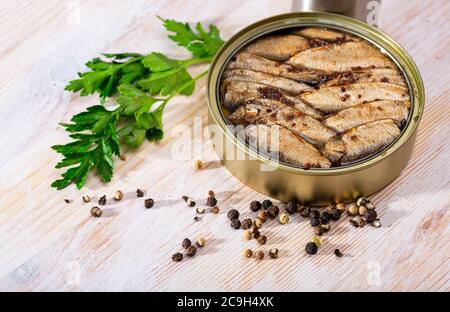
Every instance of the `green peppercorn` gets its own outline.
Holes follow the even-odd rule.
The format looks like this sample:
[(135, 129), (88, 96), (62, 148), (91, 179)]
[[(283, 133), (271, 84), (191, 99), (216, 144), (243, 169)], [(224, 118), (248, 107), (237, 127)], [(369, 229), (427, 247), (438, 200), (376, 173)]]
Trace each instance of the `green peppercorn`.
[(250, 210), (254, 212), (255, 212), (261, 209), (261, 203), (258, 201), (252, 201), (250, 204)]

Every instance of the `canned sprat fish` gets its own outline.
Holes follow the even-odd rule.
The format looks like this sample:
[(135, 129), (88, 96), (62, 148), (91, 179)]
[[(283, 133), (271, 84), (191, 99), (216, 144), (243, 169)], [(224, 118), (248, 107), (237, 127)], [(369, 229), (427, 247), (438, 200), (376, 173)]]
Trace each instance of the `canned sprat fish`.
[[(219, 52), (213, 62), (208, 81), (209, 119), (211, 124), (216, 126), (215, 137), (224, 137), (226, 144), (216, 149), (225, 166), (244, 183), (262, 193), (284, 200), (296, 199), (315, 204), (350, 200), (359, 195), (369, 195), (383, 188), (398, 176), (411, 155), (417, 126), (423, 111), (424, 99), (423, 83), (414, 63), (404, 50), (388, 36), (378, 30), (352, 18), (326, 13), (293, 13), (273, 17), (253, 24), (232, 37)], [(260, 148), (260, 141), (277, 143), (276, 147)], [(276, 132), (276, 136), (270, 136), (270, 131)], [(266, 136), (259, 134), (263, 129)]]

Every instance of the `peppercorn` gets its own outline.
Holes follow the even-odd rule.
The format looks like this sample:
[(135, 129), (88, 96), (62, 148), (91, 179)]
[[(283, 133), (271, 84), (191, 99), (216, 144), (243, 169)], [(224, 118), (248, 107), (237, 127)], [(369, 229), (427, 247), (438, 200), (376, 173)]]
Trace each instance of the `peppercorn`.
[(316, 227), (320, 225), (320, 223), (319, 219), (317, 219), (311, 218), (310, 221), (310, 223), (312, 227)]
[(117, 201), (121, 200), (123, 197), (123, 192), (119, 190), (117, 190), (114, 195), (113, 198)]
[(239, 218), (239, 213), (236, 209), (232, 209), (228, 211), (227, 216), (230, 220), (236, 219)]
[(311, 241), (312, 242), (314, 243), (319, 247), (323, 246), (321, 245), (323, 244), (321, 239), (319, 238), (321, 237), (315, 236), (314, 236)]
[(186, 249), (190, 246), (191, 246), (192, 243), (191, 243), (190, 239), (186, 238), (182, 241), (182, 247)]
[(172, 259), (174, 262), (178, 262), (182, 261), (183, 257), (184, 256), (180, 253), (178, 252), (172, 255)]
[(203, 162), (200, 160), (194, 160), (192, 164), (193, 168), (197, 170), (199, 170), (203, 168)]
[(249, 207), (251, 211), (255, 212), (261, 209), (261, 203), (258, 201), (253, 201), (251, 202)]
[(126, 155), (122, 154), (121, 153), (119, 157), (122, 161), (126, 161), (127, 158)]
[(265, 210), (261, 210), (258, 214), (258, 218), (262, 220), (263, 222), (267, 221), (268, 217), (268, 212)]
[(311, 209), (309, 216), (310, 218), (315, 219), (319, 219), (320, 217), (320, 212), (316, 209), (312, 210)]
[(189, 207), (193, 207), (197, 204), (196, 203), (194, 200), (190, 199), (188, 201), (188, 205)]
[(272, 206), (272, 202), (269, 200), (268, 199), (264, 200), (261, 204), (263, 209), (268, 209)]
[(145, 198), (144, 205), (147, 209), (148, 209), (152, 208), (154, 205), (154, 200), (151, 198), (147, 198), (146, 200)]
[(255, 259), (258, 260), (263, 260), (264, 258), (264, 252), (262, 251), (257, 251), (255, 254)]
[(199, 207), (197, 207), (196, 210), (197, 213), (200, 214), (204, 214), (205, 212), (205, 208)]
[(368, 209), (364, 206), (360, 206), (358, 209), (358, 212), (360, 216), (364, 216), (367, 210)]
[(197, 239), (196, 244), (198, 247), (202, 247), (206, 244), (206, 240), (203, 238), (201, 237)]
[(208, 197), (215, 197), (215, 192), (213, 190), (209, 190), (208, 193)]
[(260, 235), (257, 240), (260, 245), (262, 245), (266, 244), (267, 241), (267, 237), (264, 235)]
[(289, 222), (289, 218), (288, 214), (284, 213), (283, 213), (279, 215), (279, 223), (282, 224), (287, 224)]
[(291, 214), (295, 213), (297, 210), (297, 204), (295, 202), (291, 201), (287, 203), (286, 207), (286, 211)]
[(206, 204), (211, 207), (215, 206), (217, 203), (217, 199), (214, 197), (209, 197), (207, 198), (207, 202)]
[(275, 259), (276, 257), (277, 259), (279, 251), (277, 248), (273, 248), (269, 250), (269, 255), (270, 257)]
[(328, 212), (326, 211), (322, 213), (321, 218), (322, 224), (328, 224), (330, 222), (331, 218), (331, 214)]
[(245, 229), (250, 229), (252, 227), (253, 223), (253, 221), (249, 218), (245, 219), (242, 222), (242, 228)]
[(86, 195), (82, 197), (83, 201), (86, 203), (90, 202), (91, 199), (90, 198), (88, 195)]
[(231, 227), (235, 229), (240, 229), (241, 225), (241, 221), (240, 223), (239, 219), (232, 219), (231, 222)]
[(315, 227), (314, 230), (314, 234), (318, 236), (322, 236), (324, 233), (325, 232), (323, 228), (321, 227)]
[(364, 205), (368, 200), (367, 198), (363, 197), (359, 197), (356, 202), (357, 206), (359, 207)]
[(321, 226), (319, 227), (323, 229), (325, 233), (329, 231), (331, 227), (330, 224), (321, 224), (323, 225), (319, 225)]
[(251, 258), (253, 255), (253, 251), (250, 249), (246, 249), (243, 251), (243, 255), (248, 258)]
[(335, 248), (334, 253), (336, 256), (337, 257), (343, 257), (343, 253), (338, 249), (336, 249)]
[(254, 227), (252, 231), (253, 235), (254, 238), (257, 239), (261, 236), (259, 231), (258, 228)]
[(306, 218), (309, 217), (310, 213), (310, 211), (311, 211), (309, 207), (305, 207), (300, 213), (302, 217)]
[(269, 209), (268, 207), (267, 213), (268, 211), (268, 216), (272, 219), (277, 217), (279, 213), (279, 209), (278, 206), (274, 205), (272, 205)]
[(91, 215), (94, 217), (100, 217), (102, 214), (102, 210), (98, 207), (93, 207), (90, 211)]
[(348, 206), (347, 210), (349, 215), (352, 216), (356, 216), (358, 214), (359, 210), (358, 206), (354, 203), (352, 203)]
[(379, 219), (374, 220), (371, 224), (373, 226), (377, 228), (381, 227), (381, 223)]
[(183, 195), (182, 197), (182, 201), (183, 199), (186, 203), (188, 201), (189, 197), (185, 195)]
[(213, 206), (215, 207), (211, 207), (210, 210), (213, 214), (218, 214), (220, 210), (218, 206)]
[(106, 203), (106, 196), (104, 195), (100, 197), (98, 201), (99, 205), (105, 205)]
[(194, 221), (199, 221), (202, 219), (198, 216), (196, 216), (192, 219), (194, 219)]
[(333, 211), (331, 215), (332, 219), (336, 221), (340, 219), (341, 215), (341, 212), (340, 211), (336, 209), (336, 210)]
[(373, 209), (367, 209), (364, 215), (365, 220), (367, 223), (371, 223), (377, 219), (377, 212)]
[(336, 204), (336, 208), (340, 213), (341, 211), (341, 213), (345, 211), (346, 207), (345, 208), (345, 204), (341, 203), (337, 203), (339, 204)]
[(137, 189), (136, 192), (137, 197), (143, 197), (144, 195), (144, 191), (140, 189)]
[(297, 208), (297, 212), (302, 212), (305, 208), (305, 206), (303, 205), (298, 205)]
[(365, 221), (360, 217), (355, 217), (357, 218), (350, 219), (350, 223), (354, 226), (357, 227), (364, 227), (365, 225)]
[(260, 219), (258, 218), (256, 218), (253, 224), (254, 224), (254, 227), (259, 228), (261, 228), (264, 222)]
[(310, 242), (306, 244), (305, 248), (305, 252), (310, 255), (315, 255), (317, 253), (318, 249), (317, 245), (313, 242)]
[(368, 209), (375, 209), (375, 206), (372, 202), (368, 201), (367, 201), (364, 206)]
[(252, 231), (247, 229), (247, 231), (246, 229), (243, 233), (243, 237), (245, 240), (249, 240), (251, 239), (253, 235)]
[(186, 253), (186, 254), (188, 257), (192, 257), (196, 254), (197, 250), (198, 249), (194, 246), (192, 245), (188, 247)]

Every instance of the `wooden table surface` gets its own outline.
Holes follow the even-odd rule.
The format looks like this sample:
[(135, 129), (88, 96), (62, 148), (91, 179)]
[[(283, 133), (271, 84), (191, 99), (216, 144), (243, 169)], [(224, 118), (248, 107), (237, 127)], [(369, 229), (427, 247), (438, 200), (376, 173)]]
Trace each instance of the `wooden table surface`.
[[(88, 106), (99, 102), (95, 96), (85, 98), (63, 91), (64, 85), (84, 68), (83, 63), (103, 52), (134, 51), (138, 52), (161, 51), (175, 57), (185, 57), (185, 52), (168, 40), (156, 15), (190, 22), (201, 21), (218, 25), (224, 38), (228, 38), (241, 28), (264, 17), (291, 11), (291, 1), (129, 1), (98, 0), (82, 1), (22, 1), (0, 2), (0, 109), (0, 131), (0, 291), (150, 291), (154, 290), (195, 291), (337, 291), (348, 290), (371, 291), (450, 291), (449, 275), (449, 206), (450, 200), (449, 175), (449, 97), (450, 1), (383, 1), (380, 28), (395, 38), (410, 53), (420, 69), (426, 88), (426, 105), (412, 159), (396, 181), (372, 197), (381, 216), (383, 227), (355, 229), (345, 220), (341, 220), (324, 239), (324, 245), (314, 258), (304, 254), (304, 245), (312, 236), (312, 230), (297, 214), (288, 225), (281, 226), (272, 221), (264, 230), (269, 239), (267, 246), (280, 248), (279, 260), (267, 259), (260, 262), (242, 258), (243, 248), (257, 248), (255, 241), (242, 242), (241, 233), (230, 228), (225, 213), (234, 207), (249, 216), (248, 202), (264, 198), (238, 181), (216, 159), (209, 143), (205, 141), (203, 158), (208, 162), (204, 170), (194, 171), (189, 160), (178, 161), (171, 158), (172, 128), (182, 124), (192, 127), (195, 116), (206, 123), (205, 81), (200, 82), (193, 97), (176, 98), (168, 107), (164, 117), (166, 138), (158, 144), (146, 143), (125, 161), (118, 161), (113, 181), (107, 186), (91, 175), (85, 188), (79, 192), (72, 186), (61, 191), (52, 190), (48, 185), (61, 173), (52, 168), (60, 157), (48, 147), (67, 140), (66, 134), (58, 124)], [(219, 215), (208, 214), (198, 223), (193, 222), (194, 212), (179, 199), (184, 193), (203, 200), (208, 189), (216, 190), (221, 210)], [(91, 204), (83, 204), (81, 196), (87, 194), (93, 197), (105, 194), (110, 197), (117, 188), (126, 191), (125, 199), (119, 202), (108, 201), (102, 218), (90, 218)], [(172, 263), (171, 255), (180, 249), (180, 243), (184, 237), (196, 238), (204, 236), (208, 243), (195, 257), (179, 263)], [(157, 201), (154, 209), (144, 209), (142, 200), (134, 197), (135, 188), (142, 188)], [(338, 259), (332, 253), (338, 247), (346, 256)], [(65, 197), (74, 200), (69, 205), (64, 202)]]

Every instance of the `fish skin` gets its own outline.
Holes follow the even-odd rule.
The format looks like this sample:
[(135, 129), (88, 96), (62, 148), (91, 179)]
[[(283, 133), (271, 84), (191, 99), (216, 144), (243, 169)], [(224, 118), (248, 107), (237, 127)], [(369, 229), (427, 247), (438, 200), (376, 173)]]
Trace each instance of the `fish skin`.
[(326, 74), (322, 72), (289, 65), (262, 57), (255, 54), (245, 52), (241, 52), (236, 54), (228, 64), (226, 69), (246, 69), (261, 72), (294, 80), (300, 82), (312, 83), (316, 84), (320, 82), (320, 76)]
[(321, 146), (337, 135), (334, 131), (326, 127), (317, 120), (294, 109), (282, 103), (276, 101), (264, 99), (250, 100), (248, 103), (240, 107), (234, 112), (228, 116), (229, 121), (236, 125), (240, 124), (244, 125), (255, 124), (276, 124), (294, 132), (315, 146)]
[(334, 78), (325, 82), (319, 85), (320, 87), (329, 86), (344, 85), (354, 83), (384, 82), (389, 83), (396, 84), (401, 86), (406, 87), (406, 84), (404, 80), (403, 76), (397, 69), (389, 68), (367, 68), (369, 69), (354, 70), (350, 72), (340, 73)]
[(225, 107), (230, 111), (234, 111), (239, 106), (251, 99), (258, 99), (265, 98), (275, 100), (281, 102), (294, 108), (305, 114), (313, 117), (317, 119), (322, 119), (323, 115), (320, 111), (316, 110), (302, 102), (301, 100), (295, 97), (291, 96), (280, 90), (275, 88), (269, 87), (266, 85), (249, 82), (229, 82), (226, 86), (223, 92), (224, 96), (223, 102)]
[(400, 135), (400, 130), (392, 119), (386, 119), (365, 124), (352, 129), (349, 131), (343, 134), (341, 138), (332, 140), (325, 145), (322, 151), (324, 155), (328, 157), (332, 162), (336, 163), (345, 164), (356, 160), (361, 159), (381, 150), (390, 144)]
[(378, 100), (389, 100), (400, 101), (409, 100), (408, 89), (398, 85), (387, 83), (356, 83), (344, 86), (338, 86), (324, 87), (317, 90), (313, 90), (304, 92), (300, 95), (300, 99), (314, 108), (325, 113), (334, 113), (346, 108), (366, 102), (370, 102)]
[(299, 94), (303, 91), (312, 89), (311, 87), (303, 83), (295, 81), (281, 77), (273, 76), (265, 73), (242, 69), (233, 69), (224, 72), (223, 76), (225, 84), (231, 81), (240, 81), (253, 82), (263, 84), (277, 88), (285, 91), (295, 95)]
[(346, 109), (342, 110), (336, 114), (325, 119), (323, 122), (326, 126), (334, 130), (339, 133), (342, 133), (355, 127), (375, 121), (390, 118), (398, 125), (407, 118), (410, 105), (410, 101), (376, 101), (372, 102), (356, 105)]
[[(307, 169), (312, 168), (328, 168), (331, 166), (331, 162), (324, 156), (312, 145), (294, 133), (284, 128), (277, 125), (270, 125), (259, 124), (245, 127), (244, 131), (245, 135), (245, 139), (251, 147), (257, 147), (259, 152), (263, 154), (278, 154), (279, 160)], [(273, 131), (278, 131), (278, 138), (275, 134), (272, 138)], [(272, 142), (272, 139), (278, 139), (278, 144)]]
[(299, 36), (291, 35), (273, 35), (271, 36), (263, 37), (251, 43), (243, 49), (243, 51), (255, 54), (272, 60), (279, 61), (286, 61), (295, 54), (310, 47), (308, 40)]
[(368, 43), (361, 41), (350, 41), (346, 42), (326, 45), (315, 48), (305, 50), (298, 53), (291, 57), (286, 63), (290, 65), (305, 67), (307, 68), (329, 72), (340, 72), (349, 71), (356, 68), (383, 67), (384, 68), (395, 68), (395, 66), (391, 60), (380, 52), (378, 49)]
[(330, 41), (347, 41), (354, 40), (359, 41), (361, 39), (352, 35), (325, 28), (315, 27), (309, 27), (304, 29), (296, 30), (292, 31), (291, 34), (302, 36), (309, 39), (318, 39)]

